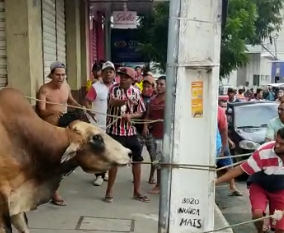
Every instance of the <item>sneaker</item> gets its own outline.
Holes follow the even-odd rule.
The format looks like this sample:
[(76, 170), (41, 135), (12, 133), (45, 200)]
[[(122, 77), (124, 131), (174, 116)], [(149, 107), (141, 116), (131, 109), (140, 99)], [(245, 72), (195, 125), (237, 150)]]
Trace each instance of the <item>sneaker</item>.
[(96, 186), (101, 186), (102, 185), (104, 180), (102, 180), (104, 179), (100, 176), (96, 178), (93, 184)]
[(105, 173), (104, 177), (104, 181), (108, 181), (108, 173)]

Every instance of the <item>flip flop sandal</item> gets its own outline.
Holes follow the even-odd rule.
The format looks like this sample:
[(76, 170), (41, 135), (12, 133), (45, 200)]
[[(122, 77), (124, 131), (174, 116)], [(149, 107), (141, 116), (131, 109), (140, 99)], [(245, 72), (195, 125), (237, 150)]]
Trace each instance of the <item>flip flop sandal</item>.
[(67, 206), (67, 204), (63, 199), (61, 200), (57, 200), (53, 199), (49, 202), (57, 206)]
[(112, 203), (113, 201), (113, 197), (108, 196), (104, 196), (106, 197), (102, 200), (107, 203)]
[(150, 184), (156, 184), (156, 183), (155, 179), (151, 179), (147, 182)]
[(150, 198), (149, 200), (147, 196), (139, 195), (138, 196), (134, 196), (133, 199), (137, 201), (139, 201), (145, 203), (149, 203), (150, 202)]
[(230, 191), (229, 194), (229, 196), (243, 196), (243, 194), (237, 190), (233, 190), (235, 191)]

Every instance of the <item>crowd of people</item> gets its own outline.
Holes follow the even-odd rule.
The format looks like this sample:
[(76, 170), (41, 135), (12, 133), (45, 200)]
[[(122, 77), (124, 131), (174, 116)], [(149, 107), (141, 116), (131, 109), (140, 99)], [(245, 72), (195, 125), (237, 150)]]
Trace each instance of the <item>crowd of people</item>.
[(229, 100), (229, 102), (233, 102), (254, 101), (275, 101), (282, 102), (280, 101), (284, 99), (284, 89), (280, 88), (274, 88), (270, 86), (265, 87), (267, 88), (257, 88), (255, 91), (252, 87), (251, 89), (239, 88), (238, 90), (234, 88), (228, 88), (227, 93)]
[[(154, 121), (163, 119), (165, 107), (166, 77), (161, 75), (156, 81), (149, 71), (142, 71), (141, 67), (132, 68), (128, 67), (117, 67), (110, 61), (95, 63), (92, 70), (94, 78), (89, 84), (87, 93), (82, 106), (72, 96), (70, 87), (66, 81), (66, 66), (60, 62), (54, 62), (50, 67), (50, 82), (43, 85), (39, 90), (38, 98), (43, 101), (37, 102), (37, 111), (41, 118), (56, 126), (64, 127), (68, 126), (66, 122), (78, 119), (80, 114), (70, 116), (65, 105), (67, 104), (90, 109), (91, 123), (96, 124), (103, 129), (110, 136), (132, 151), (133, 197), (136, 201), (149, 202), (149, 198), (140, 191), (141, 174), (141, 166), (139, 162), (143, 161), (142, 149), (145, 144), (152, 161), (159, 160), (162, 156), (163, 121)], [(248, 182), (253, 219), (266, 215), (266, 207), (269, 202), (270, 214), (277, 209), (284, 210), (284, 171), (283, 167), (284, 159), (284, 107), (283, 92), (273, 93), (268, 88), (265, 99), (263, 89), (257, 89), (255, 93), (244, 92), (228, 89), (228, 101), (219, 100), (217, 123), (216, 148), (216, 157), (225, 156), (225, 159), (218, 160), (217, 166), (228, 166), (227, 172), (216, 180), (216, 184), (229, 182), (229, 194), (233, 196), (241, 196), (235, 185), (234, 178), (245, 172), (250, 176)], [(268, 124), (266, 135), (266, 143), (259, 147), (248, 160), (239, 166), (232, 168), (233, 162), (229, 151), (235, 146), (228, 136), (228, 126), (225, 111), (227, 102), (235, 102), (242, 101), (242, 95), (248, 100), (253, 101), (272, 100), (279, 101), (278, 117), (271, 120)], [(118, 171), (117, 167), (113, 167), (107, 173), (97, 174), (94, 179), (94, 185), (99, 186), (106, 180), (108, 186), (103, 200), (110, 204), (114, 199), (113, 189)], [(152, 164), (148, 181), (153, 186), (149, 193), (158, 194), (160, 190), (160, 168)], [(258, 232), (264, 232), (271, 226), (278, 233), (284, 233), (284, 219), (276, 222), (259, 222), (255, 223)], [(51, 201), (55, 204), (61, 206), (67, 205), (57, 191)], [(44, 101), (58, 102), (58, 105), (51, 105)]]
[[(132, 167), (134, 188), (133, 193), (134, 199), (144, 202), (148, 202), (149, 198), (140, 192), (141, 170), (141, 164), (138, 163), (143, 161), (142, 150), (144, 146), (146, 146), (152, 162), (161, 158), (162, 154), (163, 122), (159, 121), (150, 124), (147, 122), (163, 119), (165, 106), (166, 77), (162, 76), (155, 80), (152, 73), (138, 66), (134, 69), (129, 67), (118, 67), (109, 61), (99, 61), (94, 64), (92, 68), (93, 78), (87, 85), (87, 93), (83, 102), (83, 106), (90, 110), (91, 119), (91, 123), (96, 124), (107, 132), (106, 133), (132, 151), (132, 160), (135, 162)], [(43, 85), (39, 91), (39, 97), (42, 101), (38, 103), (38, 113), (40, 117), (52, 124), (63, 127), (67, 125), (70, 115), (64, 105), (68, 103), (75, 106), (81, 106), (72, 96), (70, 87), (65, 80), (66, 76), (65, 65), (60, 62), (54, 62), (50, 68), (50, 75), (51, 81)], [(221, 101), (218, 111), (218, 122), (217, 139), (220, 138), (221, 145), (216, 146), (221, 148), (217, 156), (227, 156), (227, 158), (219, 161), (217, 166), (226, 166), (232, 164), (229, 147), (234, 147), (233, 143), (228, 137), (227, 122)], [(96, 174), (93, 184), (97, 186), (102, 185), (104, 181), (107, 181), (107, 188), (104, 200), (109, 203), (113, 201), (113, 187), (117, 173), (117, 168), (113, 167), (108, 173)], [(148, 192), (152, 194), (158, 194), (160, 190), (160, 168), (151, 164), (151, 166), (148, 183), (155, 186)], [(230, 182), (230, 195), (235, 196), (243, 195), (236, 188), (233, 178)], [(56, 205), (64, 206), (66, 204), (60, 195), (56, 192), (52, 201)], [(231, 102), (235, 97), (229, 89), (228, 94)], [(61, 105), (48, 105), (44, 101), (49, 101), (58, 103)], [(72, 115), (71, 120), (75, 120), (79, 117)], [(138, 119), (139, 123), (134, 123), (133, 120)], [(65, 119), (65, 124), (62, 123)]]
[[(138, 162), (143, 161), (142, 150), (145, 145), (153, 162), (161, 153), (162, 149), (161, 140), (163, 136), (163, 122), (158, 122), (151, 124), (132, 124), (131, 119), (139, 119), (152, 120), (163, 119), (165, 103), (166, 77), (162, 76), (155, 81), (152, 73), (148, 71), (143, 70), (138, 65), (135, 69), (128, 67), (115, 67), (113, 63), (109, 61), (100, 64), (95, 62), (92, 70), (94, 78), (85, 99), (85, 106), (96, 112), (96, 120), (100, 127), (106, 130), (109, 135), (126, 147), (132, 149), (132, 160)], [(149, 202), (148, 197), (140, 193), (141, 168), (141, 164), (137, 163), (132, 165), (133, 175), (134, 192), (133, 190), (134, 199), (144, 202)], [(105, 202), (111, 202), (113, 198), (112, 190), (118, 169), (115, 167), (108, 172), (108, 183), (105, 198)], [(153, 194), (159, 193), (160, 174), (157, 170), (157, 180), (154, 179), (155, 166), (152, 166), (149, 177), (149, 184), (156, 184), (154, 188), (149, 192)], [(97, 174), (93, 185), (100, 186), (106, 178), (107, 174)], [(110, 115), (119, 117), (122, 116), (122, 119), (115, 119)]]
[[(158, 160), (162, 152), (163, 121), (159, 121), (149, 124), (147, 122), (163, 119), (165, 105), (166, 77), (162, 76), (155, 80), (151, 72), (144, 70), (138, 66), (134, 69), (129, 67), (116, 67), (111, 61), (100, 61), (95, 63), (92, 68), (93, 79), (87, 83), (87, 93), (82, 104), (79, 104), (72, 96), (70, 87), (66, 81), (66, 65), (58, 61), (51, 64), (49, 77), (51, 81), (45, 84), (39, 89), (38, 98), (43, 101), (37, 103), (37, 111), (39, 116), (46, 121), (54, 125), (62, 127), (66, 127), (71, 121), (80, 119), (80, 114), (74, 114), (74, 111), (68, 112), (66, 106), (67, 104), (88, 109), (89, 122), (97, 125), (103, 129), (108, 135), (132, 151), (132, 157), (133, 163), (132, 167), (133, 179), (133, 198), (138, 201), (145, 202), (150, 202), (149, 198), (141, 193), (140, 189), (141, 175), (141, 165), (139, 162), (143, 161), (142, 150), (145, 144), (150, 156), (151, 161)], [(113, 167), (107, 173), (95, 174), (94, 185), (99, 186), (105, 181), (107, 181), (107, 187), (104, 201), (108, 203), (113, 202), (113, 188), (116, 178), (118, 172), (117, 167)], [(154, 185), (148, 193), (155, 194), (159, 194), (160, 178), (159, 167), (152, 165), (148, 180), (149, 184)], [(66, 204), (63, 198), (56, 192), (51, 202), (56, 205), (65, 206)], [(52, 105), (45, 102), (46, 100), (55, 103), (59, 105)], [(157, 171), (157, 178), (155, 179), (155, 171)], [(136, 118), (137, 122), (133, 122)]]

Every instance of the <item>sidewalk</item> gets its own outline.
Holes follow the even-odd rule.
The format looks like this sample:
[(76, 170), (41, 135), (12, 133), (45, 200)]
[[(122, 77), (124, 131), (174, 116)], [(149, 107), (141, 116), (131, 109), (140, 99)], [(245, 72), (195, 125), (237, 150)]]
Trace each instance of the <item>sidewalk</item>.
[[(118, 173), (118, 177), (114, 189), (114, 200), (112, 204), (103, 203), (102, 199), (105, 193), (106, 183), (100, 187), (92, 186), (93, 176), (85, 173), (78, 169), (69, 177), (63, 183), (60, 189), (60, 193), (69, 206), (63, 207), (59, 207), (49, 204), (43, 205), (37, 210), (29, 213), (29, 224), (31, 229), (31, 233), (81, 233), (85, 232), (94, 233), (104, 233), (111, 232), (116, 233), (120, 232), (149, 233), (157, 233), (159, 195), (146, 195), (151, 199), (151, 203), (144, 203), (136, 201), (132, 199), (132, 174), (130, 168), (121, 168)], [(146, 182), (149, 174), (149, 166), (144, 166), (143, 170), (142, 189), (144, 195), (152, 186)], [(224, 227), (227, 223), (219, 209), (215, 210), (215, 228)], [(231, 230), (223, 232), (233, 232)]]

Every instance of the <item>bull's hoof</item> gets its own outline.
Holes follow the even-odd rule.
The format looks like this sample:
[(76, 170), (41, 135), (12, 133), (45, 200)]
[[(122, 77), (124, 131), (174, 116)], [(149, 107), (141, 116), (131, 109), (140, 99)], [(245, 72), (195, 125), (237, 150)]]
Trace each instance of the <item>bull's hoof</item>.
[(3, 227), (5, 228), (0, 228), (0, 233), (12, 233), (12, 228), (10, 227)]

